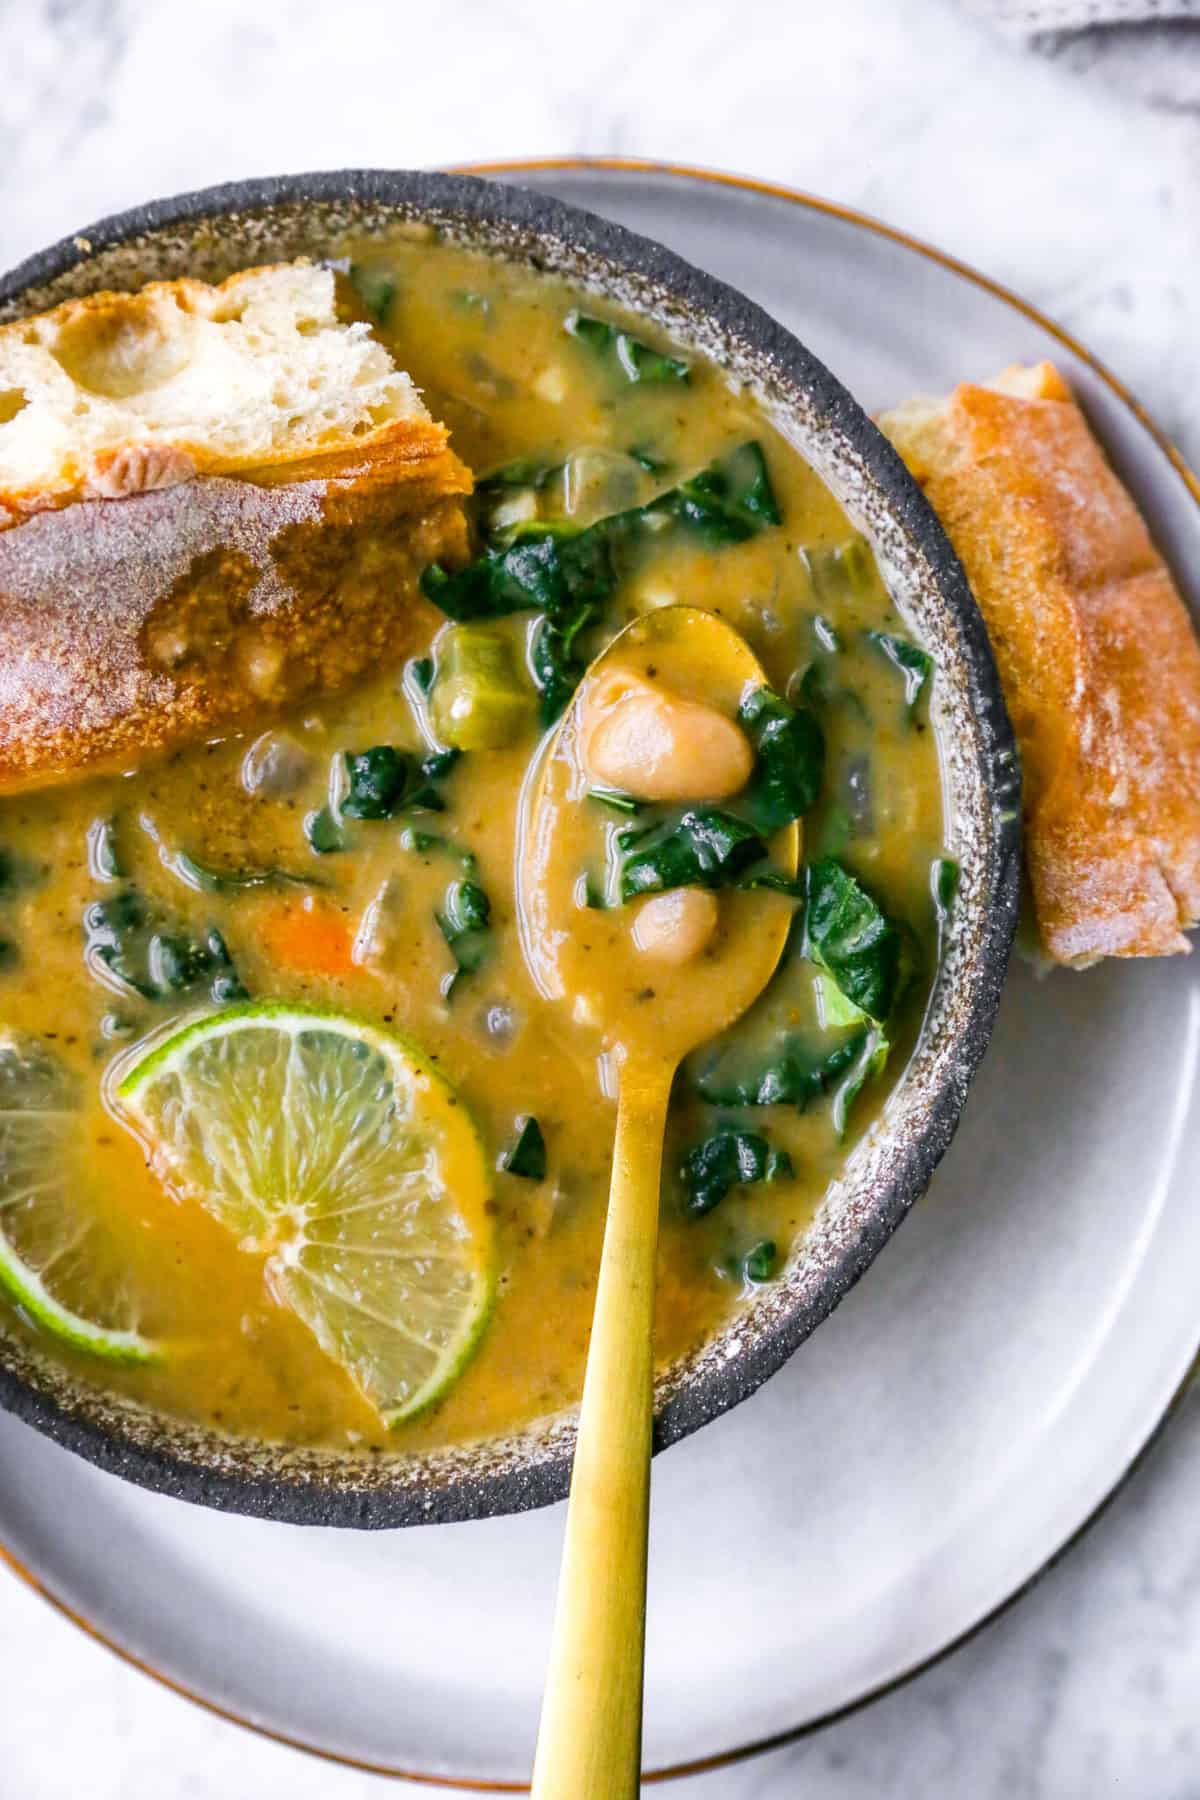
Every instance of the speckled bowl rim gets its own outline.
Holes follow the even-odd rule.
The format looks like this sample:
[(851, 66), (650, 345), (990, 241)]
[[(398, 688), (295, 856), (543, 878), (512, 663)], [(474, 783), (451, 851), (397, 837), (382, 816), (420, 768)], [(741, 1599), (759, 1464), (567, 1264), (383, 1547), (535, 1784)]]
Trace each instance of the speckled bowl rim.
[[(955, 921), (917, 1051), (873, 1130), (831, 1192), (783, 1277), (748, 1316), (663, 1374), (658, 1385), (655, 1446), (663, 1449), (744, 1399), (781, 1366), (866, 1269), (924, 1189), (955, 1131), (972, 1077), (989, 1041), (1015, 930), (1019, 867), (1019, 776), (1013, 739), (984, 625), (944, 531), (894, 451), (835, 377), (763, 309), (653, 241), (540, 193), (462, 175), (355, 170), (239, 181), (140, 206), (102, 221), (29, 258), (0, 281), (0, 320), (19, 317), (69, 296), (160, 275), (217, 273), (403, 219), (427, 222), (493, 253), (565, 273), (654, 316), (685, 341), (733, 363), (870, 536), (899, 598), (920, 629), (937, 625), (942, 749), (957, 802), (963, 878)], [(159, 1492), (252, 1516), (328, 1526), (383, 1527), (490, 1516), (547, 1504), (567, 1492), (574, 1427), (569, 1414), (508, 1437), (423, 1455), (371, 1459), (234, 1441), (102, 1394), (14, 1339), (2, 1339), (0, 1405), (98, 1466)], [(302, 231), (315, 208), (322, 212), (322, 230)]]

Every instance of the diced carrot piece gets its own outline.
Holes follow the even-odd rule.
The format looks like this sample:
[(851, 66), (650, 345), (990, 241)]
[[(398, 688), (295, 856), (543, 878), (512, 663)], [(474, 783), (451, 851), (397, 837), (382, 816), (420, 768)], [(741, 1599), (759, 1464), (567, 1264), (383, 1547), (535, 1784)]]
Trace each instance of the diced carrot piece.
[(300, 902), (288, 904), (268, 914), (261, 927), (261, 946), (271, 959), (289, 968), (306, 973), (330, 977), (345, 976), (356, 971), (353, 957), (354, 933), (341, 915), (310, 896)]

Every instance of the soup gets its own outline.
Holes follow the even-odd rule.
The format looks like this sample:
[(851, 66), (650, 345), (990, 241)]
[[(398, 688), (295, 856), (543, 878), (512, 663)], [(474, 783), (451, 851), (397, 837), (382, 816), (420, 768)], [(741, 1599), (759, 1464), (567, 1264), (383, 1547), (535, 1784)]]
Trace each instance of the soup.
[[(686, 1059), (672, 1097), (663, 1188), (655, 1347), (663, 1365), (692, 1350), (778, 1276), (836, 1173), (903, 1070), (927, 1002), (953, 883), (929, 695), (934, 666), (896, 613), (867, 546), (805, 461), (724, 371), (563, 282), (443, 243), (404, 236), (337, 247), (379, 332), (475, 473), (476, 564), (428, 571), (408, 659), (298, 712), (113, 776), (0, 800), (0, 1015), (10, 1036), (0, 1072), (10, 1091), (1, 1203), (17, 1230), (48, 1180), (60, 1192), (42, 1265), (57, 1301), (86, 1315), (100, 1306), (158, 1348), (151, 1358), (81, 1343), (5, 1300), (12, 1324), (88, 1379), (218, 1430), (272, 1441), (401, 1450), (486, 1437), (571, 1406), (580, 1394), (604, 1218), (615, 1114), (611, 1060), (588, 1012), (588, 982), (628, 981), (631, 1006), (663, 984), (685, 995), (687, 958), (712, 954), (724, 920), (756, 891), (795, 916), (779, 972), (745, 1019)], [(272, 1002), (363, 1022), (342, 1041), (387, 1072), (392, 1032), (417, 1048), (403, 1065), (432, 1108), (460, 1107), (475, 1129), (446, 1179), (455, 1232), (482, 1246), (487, 1296), (422, 1406), (386, 1408), (336, 1329), (316, 1330), (285, 1279), (286, 1229), (265, 1238), (173, 1177), (130, 1099), (154, 1052), (197, 1015)], [(688, 705), (684, 782), (646, 782), (647, 758), (595, 723), (566, 835), (571, 861), (560, 896), (566, 1005), (530, 972), (528, 901), (518, 892), (522, 791), (588, 664), (625, 627), (681, 604), (718, 613), (743, 636), (766, 676), (752, 691), (710, 692), (703, 667), (645, 658), (625, 671), (644, 714)], [(285, 1080), (270, 1106), (245, 1103), (241, 1128), (278, 1144), (291, 1102)], [(801, 818), (805, 872), (794, 879), (771, 858), (783, 818)], [(736, 779), (704, 756), (730, 730)], [(404, 1276), (409, 1291), (440, 1280), (436, 1255)]]

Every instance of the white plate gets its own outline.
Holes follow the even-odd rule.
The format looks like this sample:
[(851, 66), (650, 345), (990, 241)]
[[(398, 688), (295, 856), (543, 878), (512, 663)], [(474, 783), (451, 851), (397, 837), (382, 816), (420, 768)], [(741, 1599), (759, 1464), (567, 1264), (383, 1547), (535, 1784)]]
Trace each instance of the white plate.
[[(929, 1195), (843, 1306), (759, 1394), (655, 1464), (646, 1749), (650, 1769), (693, 1767), (805, 1728), (906, 1676), (978, 1624), (1041, 1569), (1111, 1493), (1165, 1413), (1193, 1358), (1200, 1335), (1197, 1060), (1200, 1049), (1200, 966), (1177, 960), (1036, 980), (1016, 969), (963, 1125)], [(140, 1491), (77, 1461), (9, 1418), (0, 1418), (0, 1536), (23, 1571), (125, 1655), (242, 1721), (324, 1752), (388, 1770), (498, 1784), (521, 1782), (531, 1759), (562, 1521), (561, 1512), (372, 1536), (291, 1528), (208, 1512)], [(1200, 508), (1161, 442), (1102, 371), (1018, 302), (948, 262), (855, 216), (752, 185), (631, 166), (553, 165), (523, 178), (658, 238), (751, 294), (804, 338), (870, 407), (1047, 354), (1069, 375), (1180, 571), (1200, 570)]]

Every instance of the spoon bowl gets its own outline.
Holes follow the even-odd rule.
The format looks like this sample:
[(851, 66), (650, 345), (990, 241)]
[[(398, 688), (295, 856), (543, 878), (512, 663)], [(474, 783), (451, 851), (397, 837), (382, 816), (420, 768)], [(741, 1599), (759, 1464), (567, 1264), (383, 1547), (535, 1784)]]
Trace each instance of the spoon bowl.
[[(604, 816), (610, 871), (623, 836), (638, 829), (638, 813), (610, 810), (623, 796), (598, 795), (586, 772), (584, 757), (585, 720), (596, 693), (615, 676), (667, 681), (673, 692), (735, 714), (745, 693), (766, 683), (766, 676), (746, 641), (718, 615), (683, 605), (662, 608), (629, 624), (591, 665), (536, 768), (525, 802), (518, 858), (519, 909), (526, 962), (542, 993), (573, 1005), (576, 1020), (593, 1026), (603, 1047), (619, 1055), (675, 1065), (690, 1051), (741, 1017), (765, 986), (782, 954), (794, 909), (784, 895), (762, 888), (722, 892), (717, 928), (702, 954), (673, 968), (650, 960), (637, 948), (611, 872), (607, 880), (596, 853), (597, 819)], [(796, 875), (801, 829), (793, 823), (774, 834), (770, 844), (772, 866), (788, 877)]]

